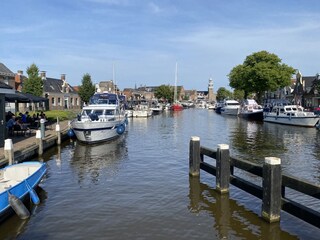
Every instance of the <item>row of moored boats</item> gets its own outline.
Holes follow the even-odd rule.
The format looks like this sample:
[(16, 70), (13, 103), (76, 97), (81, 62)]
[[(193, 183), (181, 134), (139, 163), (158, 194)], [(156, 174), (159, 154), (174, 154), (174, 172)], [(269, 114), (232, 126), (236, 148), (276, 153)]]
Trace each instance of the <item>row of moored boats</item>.
[(305, 111), (303, 107), (298, 105), (290, 105), (286, 103), (271, 105), (268, 108), (264, 108), (260, 105), (253, 99), (247, 99), (241, 104), (235, 100), (224, 100), (223, 102), (216, 104), (215, 108), (214, 108), (217, 113), (221, 113), (223, 115), (230, 115), (237, 116), (253, 120), (260, 121), (276, 123), (280, 124), (300, 126), (307, 127), (313, 127), (318, 126), (319, 119), (319, 115), (312, 112)]

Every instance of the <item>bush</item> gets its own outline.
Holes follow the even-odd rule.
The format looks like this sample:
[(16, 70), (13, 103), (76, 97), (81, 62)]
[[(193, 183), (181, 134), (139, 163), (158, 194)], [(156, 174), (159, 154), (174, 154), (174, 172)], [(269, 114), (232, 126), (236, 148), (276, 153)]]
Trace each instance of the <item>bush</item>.
[(46, 116), (47, 120), (52, 121), (56, 121), (58, 116), (59, 120), (60, 121), (67, 120), (71, 120), (77, 116), (77, 113), (73, 111), (67, 110), (52, 110), (50, 111), (46, 111), (44, 112)]

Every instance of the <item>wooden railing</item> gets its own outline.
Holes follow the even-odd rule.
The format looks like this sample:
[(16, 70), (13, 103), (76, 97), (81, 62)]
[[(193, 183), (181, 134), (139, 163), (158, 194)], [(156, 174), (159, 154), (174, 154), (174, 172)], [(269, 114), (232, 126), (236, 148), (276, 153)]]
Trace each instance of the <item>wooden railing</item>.
[[(262, 199), (262, 207), (261, 212), (262, 218), (269, 222), (275, 222), (280, 221), (280, 214), (281, 210), (301, 219), (306, 222), (320, 228), (320, 213), (298, 201), (291, 199), (286, 196), (286, 189), (291, 189), (302, 195), (313, 197), (315, 200), (320, 199), (320, 186), (289, 175), (281, 173), (281, 159), (272, 157), (266, 157), (263, 165), (255, 164), (251, 162), (230, 157), (229, 146), (225, 144), (220, 144), (215, 151), (200, 145), (200, 137), (191, 137), (189, 153), (189, 173), (191, 177), (200, 177), (200, 169), (215, 176), (216, 176), (216, 189), (220, 194), (229, 193), (229, 183), (251, 194), (258, 198)], [(255, 176), (262, 178), (262, 186), (234, 174), (236, 169), (250, 173)], [(204, 161), (204, 156), (217, 160), (215, 166)]]

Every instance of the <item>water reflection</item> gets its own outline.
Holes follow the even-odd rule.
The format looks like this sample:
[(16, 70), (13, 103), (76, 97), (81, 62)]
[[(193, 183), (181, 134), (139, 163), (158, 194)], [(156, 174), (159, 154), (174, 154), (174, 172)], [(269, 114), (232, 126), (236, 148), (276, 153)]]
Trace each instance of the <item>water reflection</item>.
[(188, 207), (191, 212), (197, 214), (204, 212), (210, 214), (214, 220), (213, 228), (218, 230), (218, 239), (236, 239), (240, 237), (242, 239), (271, 239), (275, 240), (279, 239), (299, 239), (295, 236), (291, 235), (287, 232), (282, 230), (279, 223), (270, 224), (266, 222), (255, 213), (247, 209), (237, 201), (230, 199), (228, 194), (221, 195), (211, 187), (205, 184), (200, 182), (199, 178), (191, 177), (189, 179), (189, 195), (190, 203)]
[[(70, 166), (77, 172), (79, 185), (88, 181), (93, 184), (98, 184), (99, 181), (104, 180), (110, 178), (116, 174), (119, 170), (120, 163), (124, 156), (127, 155), (127, 149), (125, 136), (124, 136), (113, 141), (108, 142), (94, 145), (87, 145), (76, 141), (74, 144), (74, 153), (71, 159)], [(103, 178), (102, 175), (107, 175)]]

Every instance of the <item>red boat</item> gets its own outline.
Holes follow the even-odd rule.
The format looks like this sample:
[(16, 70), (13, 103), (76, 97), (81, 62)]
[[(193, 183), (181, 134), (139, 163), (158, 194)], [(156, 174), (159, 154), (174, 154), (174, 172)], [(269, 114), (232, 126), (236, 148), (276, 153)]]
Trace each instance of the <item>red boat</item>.
[(173, 111), (179, 111), (183, 110), (183, 106), (181, 104), (177, 103), (174, 104), (169, 108)]

